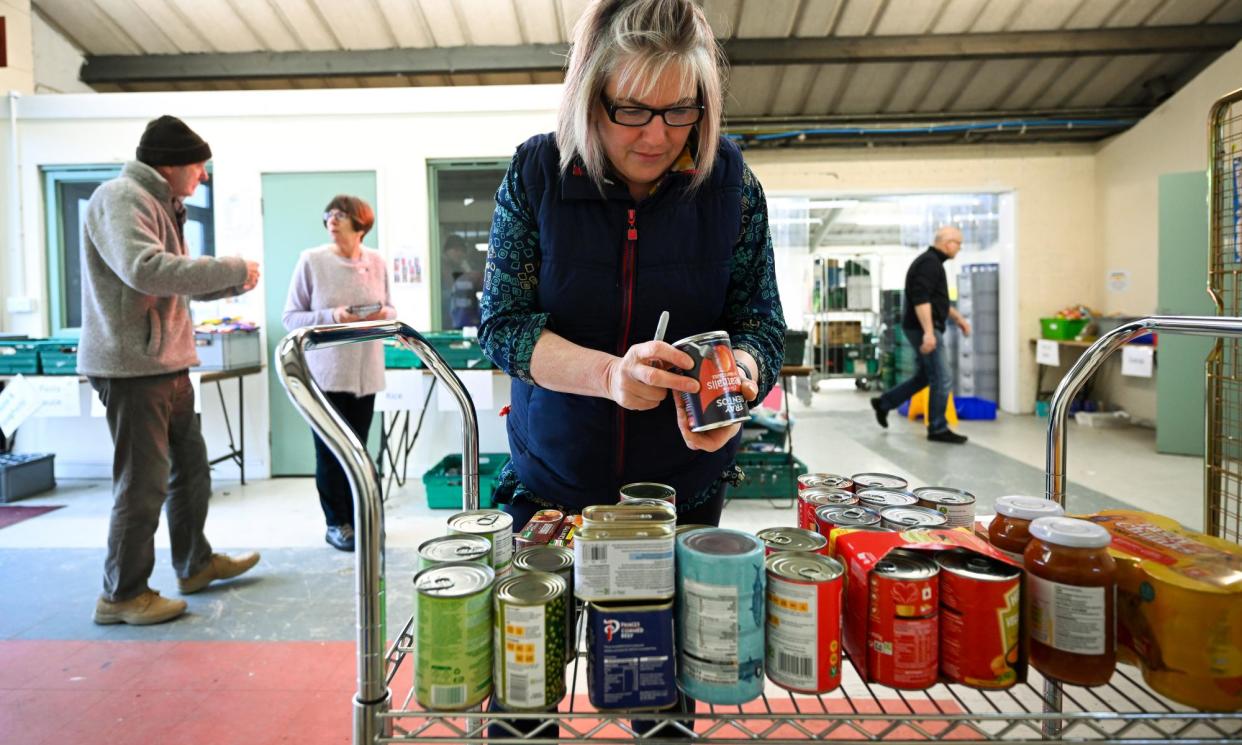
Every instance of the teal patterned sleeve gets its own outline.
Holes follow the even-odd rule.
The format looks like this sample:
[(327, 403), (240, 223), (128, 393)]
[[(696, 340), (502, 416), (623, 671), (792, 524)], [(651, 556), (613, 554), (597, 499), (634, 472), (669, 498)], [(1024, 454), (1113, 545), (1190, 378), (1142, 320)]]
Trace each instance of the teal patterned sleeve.
[(530, 368), (534, 347), (548, 321), (549, 314), (538, 311), (537, 287), (541, 261), (538, 229), (519, 179), (518, 158), (514, 158), (496, 194), (481, 303), (480, 347), (489, 359), (508, 374), (534, 386)]
[(777, 381), (783, 361), (785, 324), (776, 278), (772, 243), (765, 196), (762, 187), (749, 167), (745, 165), (743, 175), (742, 198), (742, 231), (733, 254), (726, 308), (726, 325), (734, 347), (748, 351), (759, 365), (759, 402), (765, 397)]

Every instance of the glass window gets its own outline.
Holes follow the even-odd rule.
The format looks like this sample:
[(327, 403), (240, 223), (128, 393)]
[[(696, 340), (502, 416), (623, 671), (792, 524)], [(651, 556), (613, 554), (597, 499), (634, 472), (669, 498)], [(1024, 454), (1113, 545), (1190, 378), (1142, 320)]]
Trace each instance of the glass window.
[[(52, 335), (75, 335), (81, 325), (81, 241), (88, 203), (92, 194), (99, 185), (118, 176), (122, 170), (120, 165), (67, 167), (43, 168), (46, 189), (50, 308)], [(213, 181), (209, 178), (186, 203), (187, 221), (184, 232), (190, 256), (214, 256)]]
[(465, 327), (477, 327), (479, 323), (479, 304), (496, 192), (505, 172), (507, 161), (435, 163), (431, 165), (431, 183), (434, 195), (432, 220), (433, 266), (433, 321), (439, 329), (459, 329)]

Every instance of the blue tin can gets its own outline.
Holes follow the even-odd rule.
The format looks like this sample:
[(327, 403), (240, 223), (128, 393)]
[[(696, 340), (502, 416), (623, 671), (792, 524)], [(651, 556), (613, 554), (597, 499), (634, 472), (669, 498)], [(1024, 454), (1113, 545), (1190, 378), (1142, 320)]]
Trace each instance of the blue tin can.
[(673, 626), (673, 604), (671, 600), (657, 603), (589, 603), (587, 607), (588, 663), (588, 692), (591, 705), (598, 710), (652, 711), (668, 708), (678, 701)]
[(753, 535), (735, 530), (712, 528), (698, 530), (679, 536), (676, 543), (677, 587), (678, 681), (687, 696), (710, 704), (729, 705), (742, 704), (759, 696), (764, 688), (766, 575), (764, 567), (765, 545)]

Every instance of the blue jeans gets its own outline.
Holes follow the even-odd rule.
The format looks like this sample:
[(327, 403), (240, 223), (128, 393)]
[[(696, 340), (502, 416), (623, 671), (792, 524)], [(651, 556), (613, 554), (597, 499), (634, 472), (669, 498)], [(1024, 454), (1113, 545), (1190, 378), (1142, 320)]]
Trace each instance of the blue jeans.
[[(943, 332), (936, 330), (936, 348), (929, 354), (918, 353), (917, 359), (918, 367), (914, 375), (883, 394), (880, 398), (881, 406), (886, 410), (895, 409), (925, 387), (929, 387), (929, 399), (926, 419), (929, 433), (937, 433), (949, 430), (945, 413), (953, 382), (944, 345)], [(922, 343), (922, 332), (902, 328), (912, 347), (917, 351)]]

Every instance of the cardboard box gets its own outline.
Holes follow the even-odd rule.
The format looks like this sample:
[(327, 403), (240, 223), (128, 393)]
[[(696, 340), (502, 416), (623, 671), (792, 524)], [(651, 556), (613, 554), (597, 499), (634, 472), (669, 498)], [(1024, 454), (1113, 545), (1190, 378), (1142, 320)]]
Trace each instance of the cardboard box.
[[(868, 638), (870, 574), (875, 565), (894, 548), (906, 548), (928, 553), (956, 549), (966, 549), (1016, 567), (1020, 566), (966, 528), (948, 530), (928, 530), (924, 529), (896, 532), (861, 530), (833, 530), (830, 547), (831, 554), (841, 560), (845, 568), (846, 585), (845, 590), (843, 644), (860, 675), (867, 681), (873, 680), (867, 669), (867, 642)], [(1020, 619), (1019, 656), (1014, 668), (1019, 684), (1027, 678), (1027, 661), (1025, 639), (1025, 619)], [(1025, 592), (1025, 575), (1021, 587)]]
[(830, 345), (862, 344), (862, 326), (861, 321), (827, 321), (820, 324), (820, 333), (826, 334), (827, 342)]

